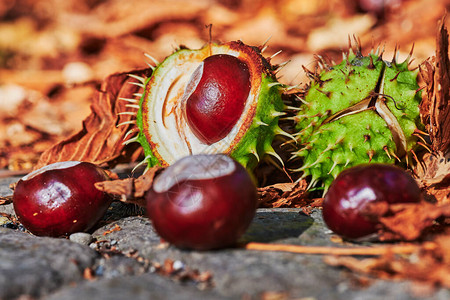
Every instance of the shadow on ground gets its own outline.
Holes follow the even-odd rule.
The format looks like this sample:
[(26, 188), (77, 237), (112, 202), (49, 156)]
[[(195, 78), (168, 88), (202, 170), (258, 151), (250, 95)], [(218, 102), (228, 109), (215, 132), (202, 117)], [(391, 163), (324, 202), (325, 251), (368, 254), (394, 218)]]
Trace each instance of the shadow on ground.
[(314, 219), (301, 213), (296, 209), (263, 209), (258, 211), (252, 223), (247, 231), (241, 239), (241, 242), (263, 242), (265, 243), (278, 241), (293, 238), (297, 238), (304, 232), (314, 223)]

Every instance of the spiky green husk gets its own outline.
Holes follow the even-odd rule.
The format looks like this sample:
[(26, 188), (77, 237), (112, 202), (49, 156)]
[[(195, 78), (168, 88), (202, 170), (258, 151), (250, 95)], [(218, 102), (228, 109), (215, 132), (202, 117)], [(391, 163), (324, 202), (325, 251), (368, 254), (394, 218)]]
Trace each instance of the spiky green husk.
[[(142, 107), (144, 100), (146, 96), (145, 90), (144, 88), (144, 92), (142, 96), (139, 101), (139, 105), (140, 109), (137, 111), (136, 118), (136, 124), (139, 130), (136, 141), (142, 146), (144, 153), (145, 156), (144, 163), (146, 163), (148, 167), (159, 166), (161, 166), (161, 164), (157, 158), (153, 153), (145, 135), (143, 125), (143, 120)], [(150, 78), (147, 78), (145, 85), (147, 85), (149, 81)]]
[[(158, 165), (167, 166), (173, 162), (165, 158), (163, 154), (157, 152), (157, 148), (159, 144), (164, 143), (164, 140), (156, 140), (152, 138), (148, 128), (158, 121), (149, 116), (147, 120), (143, 109), (148, 106), (150, 101), (159, 100), (150, 94), (159, 88), (159, 82), (165, 80), (174, 80), (167, 77), (167, 71), (174, 67), (174, 64), (180, 64), (180, 56), (184, 59), (191, 59), (196, 56), (198, 52), (221, 53), (223, 49), (221, 47), (228, 45), (235, 51), (241, 47), (247, 52), (251, 50), (250, 56), (257, 59), (259, 64), (258, 69), (261, 69), (257, 104), (253, 114), (247, 115), (245, 122), (249, 123), (245, 132), (239, 131), (239, 137), (233, 139), (233, 142), (226, 151), (216, 150), (214, 146), (204, 149), (209, 153), (226, 153), (230, 155), (248, 169), (253, 169), (262, 157), (266, 154), (278, 156), (271, 145), (275, 135), (280, 134), (285, 134), (278, 125), (278, 121), (279, 117), (283, 112), (284, 105), (281, 98), (282, 91), (284, 87), (276, 81), (268, 64), (255, 48), (246, 46), (239, 42), (234, 42), (224, 45), (209, 44), (210, 49), (203, 48), (198, 50), (184, 49), (178, 50), (167, 58), (155, 68), (152, 76), (145, 81), (145, 90), (139, 102), (139, 109), (136, 116), (136, 122), (139, 132), (135, 139), (138, 142), (142, 145), (145, 155), (145, 163), (150, 167)], [(198, 153), (174, 153), (175, 158), (178, 159), (189, 154), (196, 154)], [(185, 75), (189, 77), (190, 73)], [(184, 142), (180, 139), (180, 143)]]
[(404, 63), (386, 62), (378, 55), (372, 53), (366, 56), (350, 51), (349, 55), (338, 65), (326, 68), (313, 79), (303, 100), (302, 108), (295, 117), (299, 149), (293, 155), (302, 158), (303, 164), (297, 171), (303, 171), (303, 177), (311, 176), (311, 187), (321, 180), (326, 191), (334, 178), (344, 169), (363, 163), (394, 163), (398, 157), (407, 156), (416, 144), (415, 128), (420, 125), (419, 112), (420, 94), (418, 93), (417, 72), (408, 70), (409, 58)]
[(231, 153), (231, 156), (248, 169), (253, 169), (258, 163), (260, 159), (265, 153), (273, 156), (277, 155), (271, 144), (276, 134), (284, 134), (283, 130), (279, 127), (278, 123), (279, 115), (283, 111), (284, 105), (281, 99), (281, 91), (279, 85), (270, 85), (276, 82), (270, 77), (263, 75), (262, 83), (260, 93), (260, 98), (256, 113), (251, 125), (247, 132)]

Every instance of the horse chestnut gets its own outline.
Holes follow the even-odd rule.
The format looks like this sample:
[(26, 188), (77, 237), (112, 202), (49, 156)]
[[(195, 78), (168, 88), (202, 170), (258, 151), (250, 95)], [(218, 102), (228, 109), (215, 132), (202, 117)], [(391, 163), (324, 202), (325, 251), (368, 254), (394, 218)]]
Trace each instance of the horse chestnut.
[(364, 209), (369, 203), (380, 202), (385, 202), (389, 204), (400, 203), (419, 202), (421, 199), (419, 187), (413, 178), (401, 168), (392, 165), (372, 163), (374, 164), (360, 165), (342, 171), (332, 183), (324, 199), (323, 206), (323, 218), (328, 227), (334, 232), (345, 238), (352, 239), (364, 237), (371, 234), (376, 233), (376, 225), (379, 223), (375, 220), (369, 220), (364, 214)]
[(215, 249), (233, 245), (245, 231), (251, 222), (255, 214), (257, 205), (257, 194), (256, 187), (250, 175), (245, 168), (228, 156), (223, 154), (209, 155), (200, 154), (186, 157), (179, 160), (169, 167), (155, 179), (152, 189), (146, 195), (147, 211), (155, 229), (162, 238), (177, 247), (201, 250)]
[(31, 232), (36, 235), (55, 236), (60, 236), (82, 231), (86, 231), (93, 227), (105, 213), (111, 202), (110, 198), (106, 193), (99, 191), (93, 184), (97, 182), (109, 180), (105, 171), (93, 164), (85, 162), (67, 161), (52, 164), (32, 172), (21, 179), (16, 185), (13, 196), (13, 206), (20, 222)]
[(241, 116), (251, 88), (250, 79), (250, 74), (248, 66), (236, 57), (224, 54), (218, 54), (207, 57), (196, 70), (193, 74), (188, 84), (186, 106), (186, 115), (188, 123), (196, 136), (203, 142), (210, 145), (224, 138), (232, 129)]

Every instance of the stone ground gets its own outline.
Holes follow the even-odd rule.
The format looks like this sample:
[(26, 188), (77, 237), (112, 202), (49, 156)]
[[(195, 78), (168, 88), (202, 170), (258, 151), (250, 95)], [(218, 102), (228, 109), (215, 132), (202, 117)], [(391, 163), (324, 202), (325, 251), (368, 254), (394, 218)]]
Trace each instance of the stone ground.
[[(0, 227), (0, 299), (99, 299), (287, 299), (362, 299), (367, 300), (384, 299), (450, 299), (450, 290), (442, 289), (425, 297), (414, 296), (411, 281), (396, 282), (371, 279), (369, 285), (358, 284), (359, 277), (344, 270), (326, 265), (323, 261), (323, 256), (273, 252), (256, 252), (237, 248), (203, 252), (181, 250), (161, 243), (149, 220), (135, 212), (134, 208), (116, 202), (111, 208), (104, 220), (90, 235), (73, 235), (71, 239), (59, 238), (35, 237), (18, 229)], [(296, 209), (259, 209), (253, 223), (241, 241), (288, 243), (302, 245), (336, 245), (330, 240), (331, 234), (324, 225), (318, 209), (308, 217)], [(19, 178), (0, 179), (0, 196), (10, 195), (9, 183), (14, 182)], [(13, 215), (12, 204), (0, 205), (0, 212)]]

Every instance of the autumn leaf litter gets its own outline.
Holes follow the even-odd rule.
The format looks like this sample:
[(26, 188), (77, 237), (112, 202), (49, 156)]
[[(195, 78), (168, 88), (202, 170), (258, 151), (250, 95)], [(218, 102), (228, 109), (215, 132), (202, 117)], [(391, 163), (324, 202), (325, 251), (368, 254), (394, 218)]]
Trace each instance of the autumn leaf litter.
[[(53, 46), (69, 53), (70, 46), (85, 37), (77, 50), (79, 55), (97, 52), (120, 58), (122, 64), (115, 69), (105, 60), (93, 62), (94, 56), (85, 55), (92, 67), (80, 77), (61, 76), (62, 72), (47, 70), (40, 72), (29, 70), (27, 74), (38, 74), (45, 82), (33, 80), (26, 82), (20, 78), (37, 78), (25, 75), (25, 71), (6, 70), (0, 78), (11, 85), (2, 85), (0, 94), (16, 101), (0, 106), (2, 117), (0, 124), (1, 134), (0, 166), (15, 170), (26, 170), (61, 160), (86, 160), (109, 167), (122, 163), (138, 162), (142, 154), (136, 146), (123, 145), (123, 138), (133, 125), (116, 126), (132, 120), (129, 115), (117, 113), (134, 111), (118, 98), (133, 98), (135, 93), (141, 92), (136, 85), (128, 84), (132, 80), (124, 70), (124, 66), (135, 69), (134, 74), (148, 75), (150, 70), (139, 70), (137, 61), (125, 57), (123, 53), (142, 54), (137, 45), (148, 46), (156, 57), (162, 58), (172, 51), (166, 32), (185, 37), (185, 42), (199, 46), (205, 38), (192, 21), (201, 11), (204, 18), (200, 22), (207, 24), (208, 16), (217, 15), (219, 7), (212, 9), (203, 1), (186, 4), (185, 11), (178, 13), (175, 7), (151, 4), (153, 9), (140, 7), (140, 1), (131, 1), (127, 4), (99, 5), (88, 13), (58, 4), (54, 9), (59, 9), (67, 23), (78, 30), (67, 31), (65, 44)], [(424, 99), (421, 105), (421, 116), (426, 128), (423, 138), (430, 143), (430, 151), (421, 155), (413, 172), (422, 190), (424, 200), (420, 203), (369, 207), (367, 213), (381, 219), (379, 237), (384, 243), (371, 243), (372, 250), (390, 245), (412, 245), (407, 254), (394, 248), (373, 256), (368, 250), (366, 258), (336, 253), (330, 248), (323, 260), (329, 265), (345, 268), (360, 275), (390, 280), (407, 279), (432, 287), (450, 287), (450, 73), (450, 65), (448, 55), (448, 32), (443, 18), (436, 35), (436, 55), (420, 64), (420, 75), (424, 82)], [(415, 1), (399, 12), (399, 16), (383, 26), (376, 26), (377, 19), (369, 15), (351, 19), (325, 21), (304, 12), (308, 29), (298, 28), (296, 13), (289, 10), (289, 5), (282, 5), (282, 12), (291, 17), (279, 22), (279, 16), (269, 8), (263, 9), (250, 8), (241, 15), (225, 7), (220, 12), (228, 12), (228, 18), (217, 18), (215, 26), (217, 35), (228, 40), (249, 32), (256, 40), (247, 43), (259, 43), (260, 34), (253, 34), (255, 25), (263, 32), (267, 29), (276, 28), (280, 34), (273, 37), (270, 44), (287, 50), (284, 58), (304, 64), (308, 62), (309, 53), (296, 54), (300, 48), (319, 49), (344, 47), (349, 29), (361, 36), (364, 44), (385, 39), (409, 46), (408, 35), (399, 35), (398, 28), (405, 27), (404, 18), (423, 25), (415, 35), (419, 41), (418, 56), (426, 53), (425, 41), (429, 42), (426, 31), (434, 30), (435, 22), (444, 10), (444, 3), (439, 3), (425, 15), (421, 13), (428, 1)], [(322, 199), (306, 192), (307, 182), (303, 180), (296, 183), (276, 183), (259, 188), (259, 207), (300, 207), (307, 215), (314, 207), (320, 207)], [(154, 176), (162, 170), (155, 168), (142, 177), (119, 180), (97, 184), (98, 188), (116, 195), (123, 201), (143, 205), (143, 195), (151, 186)], [(182, 280), (185, 276), (209, 284), (212, 274), (178, 268), (178, 263), (169, 260), (162, 265), (151, 265), (156, 272)], [(40, 61), (52, 53), (51, 46), (39, 49), (36, 56), (29, 56), (21, 40), (10, 46), (19, 64)], [(41, 39), (45, 39), (45, 32), (38, 32), (25, 22), (20, 21), (22, 33), (31, 35), (35, 44)], [(86, 104), (78, 111), (58, 99), (68, 99), (77, 96)], [(140, 30), (154, 26), (154, 43), (149, 43)], [(346, 36), (335, 41), (336, 33), (333, 28), (342, 29)], [(294, 78), (299, 73), (287, 67), (285, 77)], [(345, 7), (336, 12), (342, 15), (351, 14), (351, 8)], [(423, 18), (408, 19), (405, 15), (419, 13)], [(113, 74), (101, 82), (97, 74)], [(0, 198), (0, 205), (11, 203), (9, 198)], [(146, 12), (136, 19), (135, 10)], [(69, 65), (62, 57), (57, 65)], [(314, 249), (306, 248), (299, 253), (310, 253)], [(84, 276), (88, 279), (93, 276), (87, 269)], [(59, 22), (42, 18), (37, 22)], [(69, 117), (72, 113), (77, 115), (72, 124)], [(81, 131), (78, 121), (85, 115)], [(16, 82), (24, 82), (24, 87), (17, 87)], [(93, 26), (78, 26), (87, 22)], [(316, 12), (322, 11), (317, 3)], [(58, 109), (47, 109), (56, 105)], [(121, 228), (111, 228), (112, 232)], [(104, 253), (112, 251), (105, 248)], [(85, 109), (90, 105), (90, 112)]]

